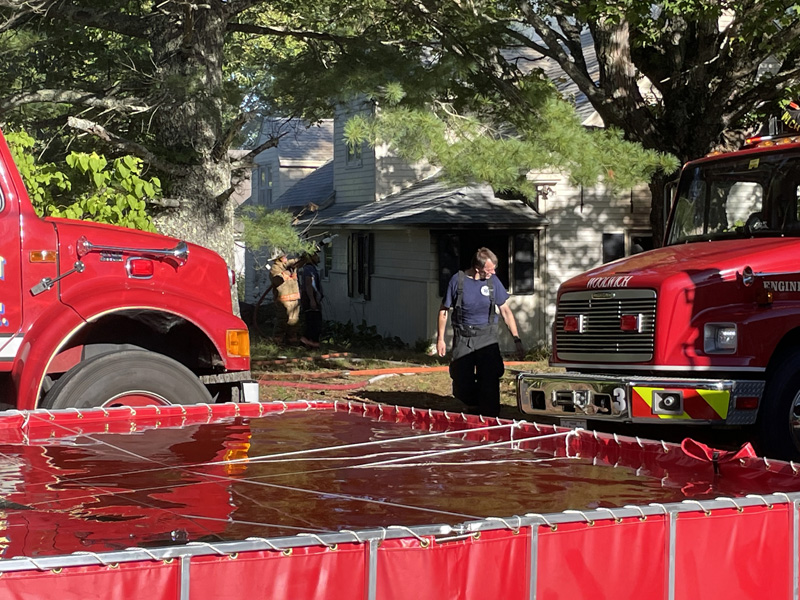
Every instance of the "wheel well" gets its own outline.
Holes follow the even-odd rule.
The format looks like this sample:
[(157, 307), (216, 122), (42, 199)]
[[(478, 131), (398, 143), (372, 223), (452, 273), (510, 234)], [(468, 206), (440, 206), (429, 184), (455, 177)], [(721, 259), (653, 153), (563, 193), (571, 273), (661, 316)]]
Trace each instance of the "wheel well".
[(795, 328), (785, 334), (776, 347), (771, 357), (767, 366), (767, 374), (771, 373), (787, 356), (800, 350), (800, 328)]
[(160, 311), (140, 309), (129, 309), (105, 315), (89, 323), (74, 334), (61, 349), (59, 354), (65, 354), (70, 350), (81, 347), (79, 361), (109, 351), (138, 348), (148, 350), (167, 356), (181, 363), (199, 375), (210, 374), (219, 371), (223, 366), (223, 362), (214, 345), (205, 333), (191, 322), (177, 315)]

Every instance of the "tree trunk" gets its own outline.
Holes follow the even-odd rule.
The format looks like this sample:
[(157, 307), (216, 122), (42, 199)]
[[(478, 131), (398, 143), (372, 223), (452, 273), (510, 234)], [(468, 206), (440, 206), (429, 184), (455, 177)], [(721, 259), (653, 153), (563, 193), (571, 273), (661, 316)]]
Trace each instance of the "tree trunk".
[[(162, 88), (161, 102), (153, 117), (154, 129), (161, 135), (156, 142), (173, 162), (179, 161), (184, 172), (165, 177), (165, 197), (179, 200), (180, 208), (166, 211), (156, 219), (156, 225), (163, 233), (210, 248), (220, 254), (230, 267), (234, 267), (234, 234), (232, 202), (224, 192), (231, 186), (231, 166), (226, 150), (216, 147), (226, 137), (223, 128), (223, 89), (224, 39), (227, 21), (223, 3), (211, 3), (200, 8), (187, 6), (180, 22), (162, 18), (151, 41), (153, 56)], [(239, 309), (233, 289), (234, 307)]]

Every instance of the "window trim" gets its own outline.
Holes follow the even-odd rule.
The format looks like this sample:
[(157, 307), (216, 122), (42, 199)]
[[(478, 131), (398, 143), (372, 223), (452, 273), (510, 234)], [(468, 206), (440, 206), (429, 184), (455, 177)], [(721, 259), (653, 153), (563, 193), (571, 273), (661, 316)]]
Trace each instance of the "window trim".
[(348, 297), (355, 298), (360, 298), (366, 301), (371, 300), (371, 277), (374, 273), (374, 233), (366, 231), (355, 231), (348, 236), (348, 256), (347, 267)]
[(257, 175), (258, 177), (257, 184), (258, 199), (256, 203), (260, 206), (270, 206), (273, 202), (273, 170), (271, 164), (263, 164), (258, 166)]
[(345, 146), (346, 150), (345, 155), (345, 164), (347, 169), (354, 169), (363, 167), (363, 144), (359, 144), (354, 146), (346, 142)]

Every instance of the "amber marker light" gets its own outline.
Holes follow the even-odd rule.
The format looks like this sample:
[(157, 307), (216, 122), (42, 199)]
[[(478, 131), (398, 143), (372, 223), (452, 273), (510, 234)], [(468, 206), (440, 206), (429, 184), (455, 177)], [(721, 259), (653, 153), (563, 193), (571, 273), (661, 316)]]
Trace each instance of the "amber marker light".
[(56, 250), (38, 250), (36, 251), (31, 251), (29, 254), (29, 263), (56, 263)]
[(226, 341), (226, 349), (229, 356), (250, 357), (250, 351), (249, 332), (246, 330), (227, 330)]

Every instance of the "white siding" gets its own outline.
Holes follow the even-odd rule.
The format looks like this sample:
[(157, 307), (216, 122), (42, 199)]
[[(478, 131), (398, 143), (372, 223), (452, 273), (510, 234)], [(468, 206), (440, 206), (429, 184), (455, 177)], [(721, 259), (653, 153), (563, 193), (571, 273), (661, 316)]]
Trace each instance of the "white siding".
[(342, 231), (333, 241), (333, 266), (329, 279), (325, 284), (324, 318), (358, 325), (364, 322), (371, 326), (375, 326), (379, 334), (386, 336), (397, 336), (409, 344), (428, 337), (430, 314), (435, 309), (429, 306), (430, 299), (429, 288), (436, 285), (436, 257), (431, 251), (430, 236), (428, 230), (410, 230), (406, 231), (374, 231), (374, 272), (370, 279), (371, 300), (347, 296), (347, 239), (350, 232)]
[(278, 183), (279, 189), (275, 199), (279, 197), (295, 184), (317, 169), (317, 167), (282, 167), (280, 171), (280, 179)]
[[(325, 295), (323, 314), (325, 319), (358, 325), (363, 322), (375, 327), (380, 335), (400, 338), (410, 345), (422, 340), (433, 343), (436, 337), (438, 312), (442, 300), (438, 292), (438, 260), (435, 240), (428, 230), (413, 229), (404, 231), (374, 231), (374, 273), (371, 278), (371, 299), (366, 301), (359, 297), (347, 297), (347, 238), (350, 232), (342, 230), (333, 242), (334, 257), (332, 270), (328, 281), (324, 283)], [(548, 334), (539, 293), (543, 288), (543, 281), (537, 277), (535, 294), (512, 296), (508, 302), (517, 319), (522, 337), (528, 348), (545, 343)], [(513, 350), (513, 343), (505, 327), (501, 327), (501, 345), (504, 351)], [(452, 329), (448, 323), (447, 340), (449, 346), (452, 341)]]
[(274, 202), (292, 186), (307, 175), (313, 172), (317, 168), (312, 166), (306, 167), (286, 166), (282, 167), (279, 154), (279, 148), (271, 148), (259, 154), (255, 160), (255, 166), (252, 173), (252, 204), (260, 205), (259, 190), (259, 170), (270, 167), (272, 176), (272, 202)]
[[(259, 299), (270, 284), (269, 270), (267, 260), (269, 256), (268, 248), (264, 247), (253, 251), (246, 248), (244, 252), (245, 278), (244, 302), (254, 304)], [(268, 295), (267, 302), (272, 296)]]
[(556, 294), (559, 285), (571, 278), (602, 263), (602, 238), (604, 233), (623, 233), (649, 230), (650, 194), (646, 187), (635, 190), (609, 191), (602, 187), (581, 190), (569, 184), (563, 177), (552, 189), (546, 200), (540, 202), (540, 211), (550, 222), (541, 245), (546, 258), (546, 299), (548, 323), (554, 318)]
[(355, 112), (342, 106), (337, 112), (334, 122), (334, 188), (336, 192), (336, 205), (357, 205), (374, 201), (376, 192), (375, 150), (366, 143), (361, 146), (361, 166), (347, 165), (347, 147), (344, 138), (344, 126), (346, 122)]

